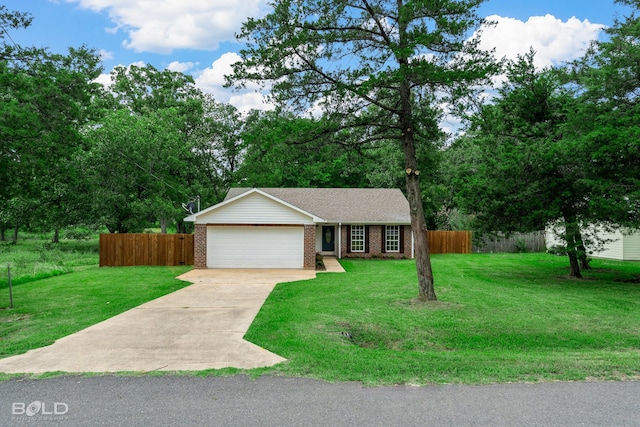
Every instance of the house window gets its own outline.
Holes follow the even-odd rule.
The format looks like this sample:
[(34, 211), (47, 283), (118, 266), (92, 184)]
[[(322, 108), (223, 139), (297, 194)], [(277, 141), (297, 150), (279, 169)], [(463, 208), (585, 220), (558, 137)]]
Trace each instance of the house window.
[(386, 226), (385, 243), (385, 252), (399, 252), (400, 246), (400, 226), (396, 225), (391, 226)]
[(351, 225), (351, 252), (365, 252), (365, 225)]

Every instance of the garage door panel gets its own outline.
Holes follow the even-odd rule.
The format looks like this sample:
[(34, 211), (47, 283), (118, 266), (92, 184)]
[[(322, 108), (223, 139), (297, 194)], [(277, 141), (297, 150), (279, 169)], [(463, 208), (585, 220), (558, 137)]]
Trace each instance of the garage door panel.
[(207, 264), (209, 268), (302, 268), (304, 259), (304, 229), (300, 227), (246, 227), (224, 226), (209, 226), (207, 233)]

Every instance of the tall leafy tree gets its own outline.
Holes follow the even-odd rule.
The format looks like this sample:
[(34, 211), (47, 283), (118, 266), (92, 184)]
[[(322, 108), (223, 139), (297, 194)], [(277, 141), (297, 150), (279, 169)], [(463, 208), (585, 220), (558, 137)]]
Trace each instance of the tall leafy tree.
[[(585, 143), (585, 132), (590, 125), (584, 123), (584, 100), (574, 86), (566, 85), (563, 70), (553, 69), (535, 70), (533, 51), (508, 66), (507, 80), (493, 102), (483, 106), (475, 117), (472, 131), (459, 140), (449, 151), (455, 167), (454, 192), (461, 207), (474, 216), (476, 228), (485, 232), (523, 232), (539, 230), (559, 222), (558, 232), (566, 244), (571, 276), (581, 277), (581, 267), (588, 268), (585, 245), (585, 232), (591, 225), (604, 226), (616, 219), (612, 209), (627, 206), (624, 200), (625, 193), (618, 191), (619, 186), (615, 175), (604, 171), (593, 156), (592, 147)], [(597, 233), (588, 236), (591, 244), (598, 245)], [(615, 170), (625, 166), (617, 164)]]
[(237, 173), (243, 162), (245, 152), (242, 142), (242, 133), (244, 125), (244, 121), (239, 112), (234, 106), (217, 102), (211, 95), (203, 95), (203, 115), (193, 134), (195, 159), (191, 169), (194, 173), (190, 175), (189, 187), (195, 191), (206, 205), (217, 203), (223, 200), (231, 185), (235, 182)]
[(350, 142), (355, 136), (343, 133), (342, 144), (332, 144), (330, 138), (319, 136), (312, 139), (307, 138), (308, 135), (316, 133), (318, 128), (326, 128), (326, 123), (316, 119), (300, 117), (293, 114), (276, 111), (260, 112), (255, 110), (247, 118), (242, 136), (244, 156), (244, 160), (238, 172), (236, 181), (241, 185), (247, 186), (268, 187), (362, 187), (370, 186), (369, 175), (370, 169), (378, 166), (374, 163), (374, 156), (369, 147), (361, 145), (357, 151), (352, 149)]
[(640, 0), (618, 0), (615, 2), (631, 7), (631, 13), (623, 18), (616, 18), (613, 26), (605, 30), (607, 36), (604, 41), (595, 41), (585, 56), (574, 64), (570, 81), (581, 88), (581, 103), (574, 129), (580, 137), (589, 156), (587, 164), (593, 175), (606, 178), (594, 182), (598, 187), (599, 195), (590, 202), (597, 205), (602, 220), (622, 226), (636, 229), (640, 228), (640, 125), (640, 47)]
[[(180, 229), (184, 213), (180, 204), (187, 202), (193, 191), (204, 187), (197, 178), (199, 144), (202, 136), (205, 96), (196, 88), (192, 77), (168, 70), (158, 70), (150, 65), (134, 67), (116, 67), (111, 74), (112, 84), (96, 103), (102, 111), (102, 116), (94, 126), (86, 132), (92, 144), (92, 154), (84, 161), (88, 169), (101, 172), (91, 174), (93, 187), (99, 193), (108, 192), (97, 197), (93, 213), (104, 221), (112, 232), (126, 232), (139, 230), (155, 219), (160, 221), (162, 231), (166, 232), (168, 221), (173, 218)], [(118, 158), (121, 165), (105, 168), (101, 155)], [(131, 182), (122, 181), (126, 175)]]
[(10, 37), (9, 31), (15, 29), (26, 28), (32, 23), (32, 18), (29, 14), (8, 10), (4, 5), (0, 5), (0, 94), (2, 98), (0, 120), (0, 184), (0, 239), (4, 241), (6, 229), (10, 227), (14, 227), (14, 239), (17, 239), (17, 232), (20, 219), (24, 217), (27, 210), (18, 208), (25, 205), (21, 199), (19, 204), (18, 196), (20, 192), (21, 172), (19, 160), (25, 144), (29, 141), (31, 128), (38, 122), (36, 112), (31, 108), (27, 94), (32, 88), (31, 82), (22, 67), (22, 60), (33, 58), (34, 51), (26, 53), (23, 49), (16, 45)]
[(179, 204), (175, 202), (184, 199), (181, 172), (190, 154), (189, 148), (182, 143), (178, 130), (180, 121), (176, 112), (170, 108), (141, 116), (133, 114), (125, 110), (116, 111), (103, 119), (101, 125), (88, 132), (87, 136), (92, 148), (84, 160), (85, 169), (92, 186), (92, 210), (97, 221), (105, 225), (110, 232), (139, 232), (153, 220), (162, 215), (172, 218), (181, 213)]
[(46, 229), (54, 230), (54, 241), (58, 241), (59, 231), (62, 227), (83, 222), (82, 213), (86, 207), (83, 173), (79, 168), (78, 160), (87, 149), (80, 130), (90, 120), (92, 99), (98, 92), (99, 84), (94, 82), (101, 72), (98, 52), (84, 47), (76, 49), (70, 47), (68, 55), (47, 54), (29, 67), (28, 73), (34, 81), (35, 97), (31, 103), (38, 113), (38, 125), (31, 130), (36, 132), (30, 153), (35, 162), (33, 171), (34, 177), (33, 185), (38, 207), (34, 212), (34, 220)]
[(274, 101), (298, 113), (318, 108), (322, 109), (328, 124), (338, 124), (334, 129), (324, 129), (323, 134), (333, 134), (334, 139), (339, 139), (344, 129), (367, 129), (362, 142), (395, 141), (404, 153), (405, 182), (415, 241), (420, 300), (436, 300), (420, 186), (420, 172), (423, 166), (417, 163), (416, 146), (417, 142), (430, 143), (439, 138), (437, 123), (440, 113), (437, 107), (438, 97), (446, 93), (454, 97), (466, 93), (470, 86), (484, 80), (494, 67), (488, 55), (477, 50), (477, 39), (468, 41), (471, 32), (484, 23), (475, 12), (482, 0), (419, 0), (415, 1), (357, 0), (277, 0), (272, 3), (273, 11), (261, 19), (248, 19), (238, 36), (248, 44), (241, 52), (242, 60), (235, 65), (229, 84), (256, 81), (269, 84)]
[(10, 28), (27, 28), (31, 21), (30, 15), (17, 12), (8, 12), (3, 5), (0, 9), (1, 39), (3, 44), (0, 50), (0, 78), (2, 82), (0, 93), (3, 99), (0, 121), (0, 174), (3, 181), (0, 198), (5, 200), (0, 217), (0, 223), (12, 222), (17, 229), (19, 222), (28, 220), (43, 227), (57, 230), (53, 240), (57, 241), (59, 228), (78, 221), (79, 204), (79, 175), (74, 157), (85, 148), (78, 129), (87, 121), (90, 102), (97, 86), (93, 81), (100, 73), (99, 60), (96, 52), (85, 47), (70, 48), (68, 54), (53, 54), (44, 49), (23, 48), (15, 44), (12, 39), (6, 40)]

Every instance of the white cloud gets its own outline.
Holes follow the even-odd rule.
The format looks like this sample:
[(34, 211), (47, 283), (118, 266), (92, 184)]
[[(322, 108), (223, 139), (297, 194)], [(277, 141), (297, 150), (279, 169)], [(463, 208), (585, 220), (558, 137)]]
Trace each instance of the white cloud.
[(105, 88), (109, 88), (112, 84), (111, 78), (110, 74), (105, 74), (103, 73), (93, 81), (102, 84)]
[(584, 52), (592, 40), (597, 39), (603, 25), (591, 23), (587, 20), (581, 21), (574, 17), (569, 19), (565, 22), (549, 14), (544, 16), (532, 16), (525, 22), (516, 19), (493, 15), (486, 19), (497, 22), (496, 26), (483, 29), (481, 47), (487, 50), (494, 48), (496, 57), (501, 58), (516, 59), (518, 54), (526, 54), (531, 46), (536, 53), (535, 60), (536, 67), (545, 67), (559, 64), (579, 58)]
[(114, 56), (113, 52), (107, 51), (103, 49), (102, 48), (99, 52), (100, 58), (102, 60), (110, 60), (114, 58)]
[(228, 102), (235, 107), (242, 113), (246, 113), (252, 110), (272, 110), (275, 108), (273, 104), (269, 103), (267, 98), (263, 94), (255, 92), (247, 92), (245, 93), (239, 93), (231, 96)]
[(267, 0), (245, 0), (240, 2), (224, 0), (105, 0), (65, 0), (71, 3), (77, 3), (83, 8), (98, 12), (107, 12), (110, 19), (115, 23), (116, 27), (104, 30), (111, 31), (122, 30), (128, 34), (128, 40), (123, 41), (123, 46), (138, 52), (170, 53), (175, 49), (217, 50), (220, 42), (235, 40), (234, 34), (248, 17), (257, 17), (263, 15), (266, 9)]
[(223, 54), (216, 60), (212, 63), (211, 67), (207, 68), (199, 74), (199, 76), (195, 78), (197, 86), (206, 92), (213, 93), (225, 84), (224, 76), (232, 73), (232, 65), (242, 59), (237, 53), (230, 52)]
[(207, 68), (197, 74), (195, 78), (196, 86), (204, 92), (212, 94), (217, 101), (229, 103), (237, 108), (242, 112), (247, 112), (252, 109), (265, 110), (273, 109), (273, 105), (269, 104), (266, 99), (264, 94), (257, 92), (259, 86), (255, 84), (248, 83), (246, 89), (236, 90), (229, 88), (224, 88), (225, 80), (224, 76), (232, 74), (232, 65), (242, 59), (237, 53), (229, 52), (223, 54)]
[(186, 73), (191, 70), (196, 66), (197, 66), (197, 63), (191, 62), (184, 62), (174, 61), (167, 65), (166, 69), (167, 69), (174, 72)]

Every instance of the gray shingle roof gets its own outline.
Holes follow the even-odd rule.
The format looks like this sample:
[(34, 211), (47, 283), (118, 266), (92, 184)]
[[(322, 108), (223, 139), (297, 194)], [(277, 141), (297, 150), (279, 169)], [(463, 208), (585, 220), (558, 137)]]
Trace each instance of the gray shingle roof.
[[(408, 201), (399, 189), (361, 188), (259, 188), (259, 190), (330, 222), (355, 223), (393, 223), (410, 224), (410, 215)], [(231, 188), (225, 199), (231, 199), (251, 190), (251, 188)]]

